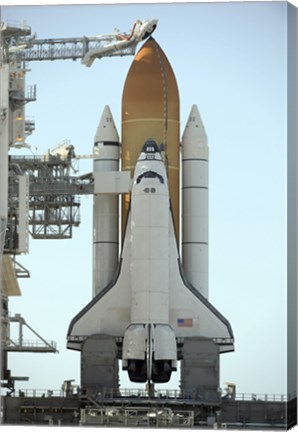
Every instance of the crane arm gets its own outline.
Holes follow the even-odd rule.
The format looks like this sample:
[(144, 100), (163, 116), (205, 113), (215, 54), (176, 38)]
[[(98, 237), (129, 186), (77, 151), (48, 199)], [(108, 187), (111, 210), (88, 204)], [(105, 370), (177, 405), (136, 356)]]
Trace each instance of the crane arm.
[(66, 38), (36, 39), (36, 37), (28, 37), (28, 33), (18, 41), (14, 41), (13, 45), (8, 46), (8, 55), (11, 60), (27, 61), (64, 60), (70, 59), (74, 60), (81, 59), (83, 64), (90, 66), (96, 58), (115, 56), (119, 56), (134, 55), (136, 47), (139, 42), (147, 37), (155, 30), (158, 20), (136, 20), (130, 34), (116, 32), (112, 34), (93, 36), (92, 37)]

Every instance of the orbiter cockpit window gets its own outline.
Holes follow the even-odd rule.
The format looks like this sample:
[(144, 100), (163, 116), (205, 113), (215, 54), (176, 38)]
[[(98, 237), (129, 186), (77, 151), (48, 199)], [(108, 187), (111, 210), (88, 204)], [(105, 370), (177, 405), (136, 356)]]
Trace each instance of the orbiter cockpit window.
[(148, 170), (150, 171), (147, 171), (137, 177), (136, 182), (137, 184), (140, 183), (143, 178), (158, 178), (160, 182), (160, 183), (164, 184), (164, 180), (162, 176), (154, 171)]

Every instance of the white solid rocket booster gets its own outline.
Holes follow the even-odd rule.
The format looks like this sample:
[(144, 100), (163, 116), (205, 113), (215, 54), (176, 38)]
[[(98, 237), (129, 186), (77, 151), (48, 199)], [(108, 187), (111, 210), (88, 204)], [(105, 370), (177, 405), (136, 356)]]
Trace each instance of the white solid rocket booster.
[[(100, 194), (94, 195), (93, 210), (93, 298), (110, 282), (114, 275), (118, 264), (119, 243), (118, 236), (119, 225), (118, 218), (118, 194)], [(99, 172), (114, 172), (119, 170), (119, 138), (109, 106), (105, 106), (94, 139), (94, 160), (93, 167), (94, 173)]]
[(185, 275), (188, 281), (206, 298), (208, 298), (208, 148), (207, 137), (197, 106), (193, 104), (182, 138), (182, 170), (183, 174), (182, 185), (182, 218), (183, 222), (182, 231), (182, 259)]

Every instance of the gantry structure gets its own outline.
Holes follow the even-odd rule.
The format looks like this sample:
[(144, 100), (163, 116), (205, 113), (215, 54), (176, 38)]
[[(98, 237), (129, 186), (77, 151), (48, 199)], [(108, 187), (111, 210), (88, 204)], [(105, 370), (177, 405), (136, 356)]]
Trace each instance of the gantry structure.
[[(37, 61), (72, 60), (81, 60), (83, 64), (89, 67), (96, 58), (133, 55), (139, 42), (150, 35), (157, 25), (157, 20), (142, 21), (137, 20), (129, 33), (122, 33), (117, 29), (112, 34), (89, 37), (38, 39), (26, 23), (0, 22), (0, 258), (1, 270), (0, 274), (1, 302), (1, 384), (13, 393), (15, 380), (27, 380), (27, 377), (13, 377), (8, 369), (7, 352), (58, 352), (54, 341), (46, 341), (31, 327), (19, 313), (11, 317), (8, 308), (8, 296), (21, 295), (17, 278), (30, 276), (30, 272), (18, 262), (18, 256), (23, 253), (28, 253), (28, 242), (29, 234), (36, 239), (68, 239), (72, 237), (73, 228), (80, 225), (80, 195), (93, 194), (93, 174), (78, 176), (74, 166), (75, 159), (93, 157), (88, 155), (76, 156), (71, 142), (66, 140), (43, 156), (9, 156), (10, 148), (30, 148), (26, 141), (35, 129), (34, 119), (25, 117), (25, 106), (30, 102), (36, 101), (36, 85), (25, 87), (25, 78), (28, 71), (28, 62)], [(26, 341), (23, 336), (24, 327), (30, 330), (38, 338), (34, 341)], [(14, 341), (10, 336), (10, 326), (17, 323), (19, 337)]]

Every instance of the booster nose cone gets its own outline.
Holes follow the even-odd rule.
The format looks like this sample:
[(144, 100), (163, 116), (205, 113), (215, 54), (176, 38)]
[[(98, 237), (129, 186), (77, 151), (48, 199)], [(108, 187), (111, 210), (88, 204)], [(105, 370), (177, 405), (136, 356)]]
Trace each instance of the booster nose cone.
[[(179, 231), (179, 143), (180, 139), (179, 124), (179, 97), (177, 83), (171, 66), (165, 54), (154, 39), (150, 38), (138, 52), (132, 64), (127, 76), (123, 92), (122, 103), (122, 170), (131, 170), (131, 176), (133, 177), (135, 166), (145, 141), (151, 136), (160, 148), (161, 143), (164, 150), (165, 162), (168, 174), (170, 195), (175, 225), (177, 240)], [(123, 199), (122, 216), (122, 226), (125, 226), (130, 199), (127, 194)]]
[(208, 151), (208, 139), (197, 105), (193, 105), (190, 112), (185, 129), (184, 130), (182, 138), (182, 143), (184, 158), (191, 157), (195, 157), (198, 151)]
[(94, 145), (95, 145), (100, 142), (119, 142), (119, 137), (114, 121), (111, 111), (108, 105), (107, 104), (104, 108), (100, 121), (95, 134), (94, 141)]

